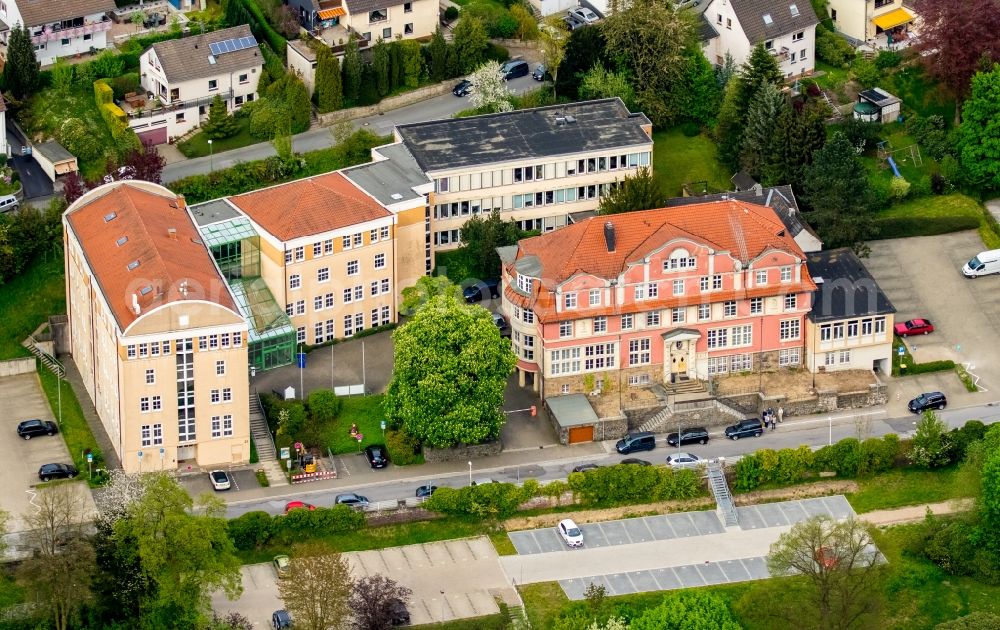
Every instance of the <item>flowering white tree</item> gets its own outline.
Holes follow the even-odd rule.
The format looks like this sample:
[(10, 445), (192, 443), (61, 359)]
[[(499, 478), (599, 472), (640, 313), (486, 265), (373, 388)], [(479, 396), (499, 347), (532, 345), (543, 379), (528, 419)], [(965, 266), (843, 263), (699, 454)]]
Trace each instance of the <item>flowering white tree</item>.
[(507, 112), (513, 109), (511, 101), (512, 93), (507, 85), (501, 66), (497, 61), (490, 60), (486, 62), (471, 74), (468, 79), (472, 84), (470, 95), (470, 101), (475, 108), (486, 108), (493, 112)]
[(116, 521), (125, 517), (131, 507), (142, 499), (147, 488), (139, 474), (129, 474), (119, 470), (111, 470), (109, 477), (109, 482), (103, 489), (95, 493), (95, 502), (98, 510), (97, 519), (98, 525), (106, 527), (110, 531)]

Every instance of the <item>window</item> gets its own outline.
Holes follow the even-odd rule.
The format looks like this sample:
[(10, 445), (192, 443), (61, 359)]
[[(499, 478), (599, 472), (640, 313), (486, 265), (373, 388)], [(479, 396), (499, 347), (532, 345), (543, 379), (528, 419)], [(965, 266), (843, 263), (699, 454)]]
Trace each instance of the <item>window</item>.
[(671, 322), (676, 324), (677, 323), (684, 323), (686, 319), (686, 308), (671, 308)]
[(207, 337), (204, 337), (204, 336), (199, 338), (199, 351), (203, 351), (207, 350)]
[(372, 23), (384, 21), (387, 19), (387, 11), (383, 9), (369, 12), (369, 22)]
[(841, 323), (835, 323), (833, 326), (833, 337), (836, 341), (844, 338), (844, 325), (841, 321)]
[(838, 362), (841, 364), (846, 364), (850, 363), (851, 351), (849, 350), (841, 350), (838, 354)]
[(296, 328), (296, 337), (297, 343), (304, 343), (306, 340), (306, 330), (304, 326)]
[(723, 305), (723, 317), (735, 317), (737, 313), (736, 301), (725, 301)]
[(381, 280), (380, 287), (381, 285), (381, 293), (388, 293), (390, 290), (390, 278), (386, 278)]
[(861, 321), (861, 334), (867, 336), (872, 335), (872, 325), (873, 323), (871, 319), (865, 319)]
[(152, 369), (145, 369), (145, 380), (146, 384), (155, 384), (155, 371)]
[(768, 270), (757, 270), (755, 276), (755, 281), (757, 285), (766, 285), (768, 278)]
[(136, 358), (136, 345), (132, 344), (131, 345), (127, 345), (127, 358), (132, 359)]
[(698, 308), (698, 317), (699, 321), (704, 321), (710, 319), (711, 315), (711, 306), (708, 304), (701, 304)]
[(382, 36), (384, 40), (390, 40), (392, 35), (391, 27), (385, 27), (387, 28), (383, 28)]
[(347, 276), (353, 276), (359, 274), (359, 261), (354, 260), (347, 263)]
[(615, 366), (616, 343), (608, 343), (606, 344), (589, 345), (584, 347), (584, 370), (589, 371), (600, 370), (613, 367)]
[(568, 309), (577, 307), (577, 293), (568, 293), (564, 295), (564, 308)]
[(704, 292), (709, 290), (709, 276), (702, 276), (699, 281), (699, 285), (700, 291)]
[(232, 415), (223, 415), (223, 437), (229, 437), (233, 435), (233, 420)]
[(800, 359), (799, 348), (788, 348), (779, 350), (779, 366), (783, 367), (799, 365)]
[(294, 290), (295, 289), (299, 289), (301, 286), (301, 276), (298, 274), (292, 274), (289, 278), (289, 288)]
[(687, 251), (682, 249), (674, 252), (669, 259), (663, 261), (663, 268), (664, 272), (669, 272), (694, 269), (696, 266), (696, 259), (689, 256)]
[(390, 230), (389, 226), (384, 226), (379, 228), (380, 238), (382, 240), (387, 240), (390, 236)]
[(603, 333), (607, 331), (607, 318), (604, 316), (600, 316), (593, 319), (593, 333)]
[(660, 311), (650, 311), (645, 314), (646, 327), (656, 327), (660, 325), (661, 319), (661, 315)]
[(807, 49), (803, 48), (800, 52), (800, 60), (805, 60), (806, 58)]
[(726, 28), (731, 30), (732, 28), (732, 22), (731, 18), (727, 18), (726, 21)]
[(721, 290), (723, 285), (722, 276), (720, 275), (713, 275), (712, 278), (712, 290)]
[(226, 364), (224, 360), (216, 360), (216, 374), (220, 376), (225, 375), (226, 371)]
[(730, 356), (730, 369), (731, 373), (735, 373), (751, 371), (753, 367), (753, 359), (752, 354), (738, 354)]
[(773, 50), (773, 40), (769, 40), (765, 41), (765, 48), (768, 50)]
[(218, 81), (214, 79), (208, 81), (208, 90), (210, 91), (214, 91), (218, 89)]
[(600, 306), (601, 302), (601, 291), (598, 289), (593, 289), (589, 291), (588, 300), (589, 306)]
[(314, 299), (314, 311), (318, 311), (323, 309), (323, 296), (315, 296)]
[(554, 375), (574, 373), (580, 371), (580, 356), (581, 350), (578, 346), (577, 348), (568, 348), (557, 350), (550, 352), (550, 373)]
[(728, 347), (728, 329), (724, 328), (720, 329), (711, 329), (707, 331), (706, 339), (708, 349), (723, 348)]
[(301, 315), (305, 314), (305, 300), (298, 300), (295, 304), (295, 315)]
[(820, 326), (820, 341), (829, 341), (832, 337), (832, 326), (829, 324), (824, 324)]
[(152, 445), (151, 436), (151, 425), (141, 425), (141, 447), (148, 447)]
[(649, 298), (658, 298), (658, 284), (654, 283), (647, 284), (647, 294)]
[(564, 384), (560, 386), (560, 393), (565, 395), (570, 393), (570, 387), (568, 384)]
[(853, 320), (848, 322), (847, 327), (847, 336), (850, 338), (856, 338), (858, 335), (858, 320)]
[(405, 13), (411, 13), (412, 11), (412, 2), (407, 2), (403, 4), (404, 12)]
[(221, 423), (221, 416), (211, 416), (211, 438), (218, 438), (222, 436)]
[(723, 17), (721, 14), (717, 14), (717, 22), (715, 22), (719, 25), (722, 25), (723, 23)]
[(404, 24), (404, 35), (412, 35), (413, 33), (413, 23), (408, 23)]
[(285, 257), (285, 263), (289, 265), (292, 261), (292, 251), (287, 249), (284, 253)]
[(175, 116), (175, 122), (178, 123), (184, 123), (185, 121), (185, 115), (182, 111), (181, 113), (177, 113)]
[(232, 402), (232, 388), (224, 388), (222, 391), (222, 398), (223, 402)]
[(380, 253), (375, 255), (374, 260), (374, 269), (381, 269), (385, 267), (385, 253)]
[(329, 267), (325, 267), (321, 268), (317, 271), (317, 282), (326, 282), (330, 280)]
[(824, 354), (824, 365), (829, 366), (835, 364), (836, 352), (828, 352)]
[(304, 246), (300, 246), (295, 248), (294, 249), (294, 253), (295, 261), (298, 262), (305, 260)]
[(344, 333), (345, 337), (353, 336), (354, 332), (353, 321), (353, 316), (349, 314), (344, 316)]
[(210, 400), (211, 404), (218, 404), (220, 401), (220, 389), (212, 389), (210, 392)]
[(797, 318), (792, 320), (784, 320), (779, 323), (779, 339), (782, 341), (799, 339), (800, 333), (800, 322)]
[(797, 307), (797, 294), (786, 294), (784, 297), (784, 310), (787, 311), (795, 310)]
[[(793, 33), (792, 41), (795, 42), (801, 41), (804, 37), (804, 31), (801, 31), (794, 34)], [(792, 5), (793, 7), (796, 5)]]
[(684, 280), (674, 280), (672, 283), (672, 294), (676, 296), (684, 294)]
[(729, 361), (729, 357), (709, 357), (707, 363), (707, 370), (709, 375), (720, 374), (724, 374), (728, 371)]
[(636, 285), (634, 288), (634, 300), (642, 300), (646, 298), (646, 285)]
[(379, 285), (378, 281), (374, 281), (370, 283), (370, 295), (373, 296), (377, 296), (379, 293)]
[(763, 313), (763, 298), (758, 297), (756, 298), (751, 298), (750, 303), (750, 315), (758, 315)]
[(517, 277), (517, 287), (519, 291), (526, 293), (531, 294), (533, 290), (533, 278), (532, 278), (518, 274)]
[(357, 285), (359, 286), (354, 287), (354, 294), (353, 296), (355, 301), (362, 300), (364, 296), (363, 287), (362, 285)]
[(780, 268), (780, 278), (783, 283), (787, 282), (791, 282), (792, 278), (792, 267), (788, 266), (785, 266)]
[(152, 425), (153, 445), (163, 445), (163, 435), (162, 424), (157, 423)]
[(731, 346), (750, 346), (753, 342), (752, 325), (744, 325), (740, 326), (736, 326), (731, 329)]
[(140, 413), (148, 413), (150, 410), (150, 397), (140, 397)]
[(523, 322), (527, 324), (533, 324), (535, 320), (534, 314), (532, 310), (526, 309), (523, 312)]
[(886, 330), (886, 317), (876, 317), (874, 321), (875, 334), (884, 334)]
[(645, 338), (641, 339), (633, 339), (629, 341), (629, 365), (641, 365), (650, 363), (650, 339)]
[(244, 97), (241, 95), (239, 95), (235, 97), (234, 104), (237, 106), (242, 105), (244, 101)]
[(572, 337), (573, 326), (572, 322), (565, 321), (559, 323), (559, 334), (561, 338)]
[(530, 361), (534, 361), (534, 336), (530, 335), (523, 335), (524, 346), (521, 355), (523, 359)]
[(345, 288), (343, 291), (343, 300), (344, 304), (353, 302), (353, 290), (350, 288)]

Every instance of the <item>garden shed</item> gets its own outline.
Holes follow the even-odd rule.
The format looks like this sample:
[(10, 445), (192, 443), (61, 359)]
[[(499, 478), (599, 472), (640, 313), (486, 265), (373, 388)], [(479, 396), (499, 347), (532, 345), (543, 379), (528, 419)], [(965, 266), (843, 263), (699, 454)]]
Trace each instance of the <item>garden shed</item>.
[(858, 103), (854, 109), (854, 117), (876, 122), (888, 123), (896, 121), (900, 114), (901, 103), (898, 98), (879, 88), (874, 88), (860, 92), (858, 96)]
[(33, 146), (32, 153), (33, 157), (52, 182), (55, 182), (57, 176), (78, 172), (77, 158), (56, 141), (48, 141)]

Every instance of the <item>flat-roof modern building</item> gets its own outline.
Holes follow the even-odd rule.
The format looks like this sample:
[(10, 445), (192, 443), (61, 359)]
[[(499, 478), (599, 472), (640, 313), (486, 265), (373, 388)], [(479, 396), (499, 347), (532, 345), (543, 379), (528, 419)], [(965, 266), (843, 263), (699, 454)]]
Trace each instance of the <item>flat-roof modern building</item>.
[(250, 459), (249, 406), (247, 362), (247, 324), (234, 297), (180, 197), (161, 186), (143, 181), (116, 181), (88, 191), (64, 212), (65, 270), (70, 349), (88, 393), (126, 471), (172, 470), (186, 464), (203, 467), (245, 463)]
[(525, 230), (549, 231), (567, 225), (569, 213), (597, 209), (600, 196), (626, 175), (652, 164), (652, 125), (644, 114), (630, 112), (620, 99), (613, 98), (469, 117), (400, 125), (394, 129), (395, 140), (405, 146), (425, 176), (434, 183), (430, 201), (434, 248), (455, 248), (461, 241), (461, 227), (469, 217), (498, 210)]

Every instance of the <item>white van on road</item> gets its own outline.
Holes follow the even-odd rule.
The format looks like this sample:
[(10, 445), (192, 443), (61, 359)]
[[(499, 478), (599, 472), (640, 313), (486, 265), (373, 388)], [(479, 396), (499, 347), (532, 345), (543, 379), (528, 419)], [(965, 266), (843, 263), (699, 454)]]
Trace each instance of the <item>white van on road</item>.
[(979, 276), (991, 274), (1000, 272), (1000, 249), (981, 252), (974, 257), (963, 267), (962, 271), (965, 276), (969, 278), (975, 278)]

